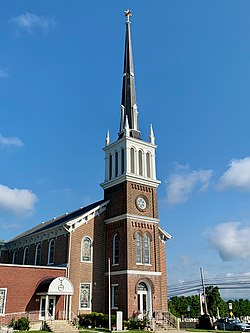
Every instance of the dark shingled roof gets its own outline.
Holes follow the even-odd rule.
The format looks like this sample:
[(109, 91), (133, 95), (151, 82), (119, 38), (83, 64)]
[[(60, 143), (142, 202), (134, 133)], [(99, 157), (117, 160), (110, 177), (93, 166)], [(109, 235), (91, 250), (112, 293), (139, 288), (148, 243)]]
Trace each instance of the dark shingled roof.
[(62, 225), (67, 222), (90, 211), (96, 207), (97, 207), (105, 202), (105, 200), (101, 200), (84, 207), (82, 207), (74, 211), (65, 214), (56, 218), (54, 218), (46, 222), (43, 222), (26, 231), (10, 240), (7, 242), (11, 242), (23, 237), (37, 233), (57, 226)]

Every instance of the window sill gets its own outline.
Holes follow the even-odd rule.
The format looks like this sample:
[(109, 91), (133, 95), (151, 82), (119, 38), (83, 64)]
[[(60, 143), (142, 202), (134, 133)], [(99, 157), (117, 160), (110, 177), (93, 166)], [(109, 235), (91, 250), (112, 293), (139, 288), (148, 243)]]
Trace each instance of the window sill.
[(143, 263), (136, 263), (136, 265), (141, 266), (143, 266)]

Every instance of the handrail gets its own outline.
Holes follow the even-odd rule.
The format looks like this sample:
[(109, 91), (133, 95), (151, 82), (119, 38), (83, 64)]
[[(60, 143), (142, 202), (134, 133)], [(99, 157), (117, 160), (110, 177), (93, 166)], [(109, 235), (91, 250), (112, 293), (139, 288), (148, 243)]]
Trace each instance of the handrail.
[(179, 318), (175, 317), (173, 314), (168, 311), (157, 311), (155, 314), (156, 323), (160, 323), (164, 326), (170, 325), (171, 326), (177, 329), (181, 328), (180, 327), (180, 322)]

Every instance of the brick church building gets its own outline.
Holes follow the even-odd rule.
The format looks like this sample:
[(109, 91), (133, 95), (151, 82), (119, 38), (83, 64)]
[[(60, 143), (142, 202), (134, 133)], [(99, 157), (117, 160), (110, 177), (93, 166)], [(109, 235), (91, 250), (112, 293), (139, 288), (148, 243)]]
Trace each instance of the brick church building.
[(110, 142), (109, 131), (106, 136), (106, 143), (104, 148), (105, 160), (105, 178), (101, 186), (104, 192), (103, 199), (94, 203), (35, 226), (12, 239), (0, 244), (0, 316), (7, 318), (9, 313), (23, 312), (38, 313), (38, 319), (43, 320), (47, 318), (56, 319), (93, 311), (107, 313), (111, 307), (112, 313), (122, 310), (124, 318), (129, 318), (135, 313), (147, 313), (150, 317), (157, 311), (167, 311), (167, 287), (165, 241), (172, 237), (159, 226), (157, 189), (160, 182), (156, 176), (156, 149), (154, 133), (151, 125), (149, 132), (149, 141), (144, 141), (139, 130), (135, 88), (135, 79), (133, 63), (130, 27), (130, 11), (126, 11), (126, 27), (120, 123), (117, 141)]

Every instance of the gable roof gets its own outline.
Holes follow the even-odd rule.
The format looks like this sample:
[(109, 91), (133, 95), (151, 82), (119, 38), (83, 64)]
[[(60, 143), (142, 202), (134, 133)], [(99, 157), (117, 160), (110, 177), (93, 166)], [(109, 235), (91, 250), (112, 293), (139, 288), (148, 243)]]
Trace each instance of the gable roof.
[(17, 240), (23, 237), (29, 236), (33, 234), (47, 230), (52, 228), (57, 227), (71, 221), (72, 220), (87, 213), (92, 210), (107, 202), (108, 201), (102, 200), (96, 202), (84, 207), (80, 207), (80, 208), (69, 213), (65, 213), (65, 214), (45, 222), (43, 222), (31, 228), (6, 242), (7, 243), (9, 243)]

